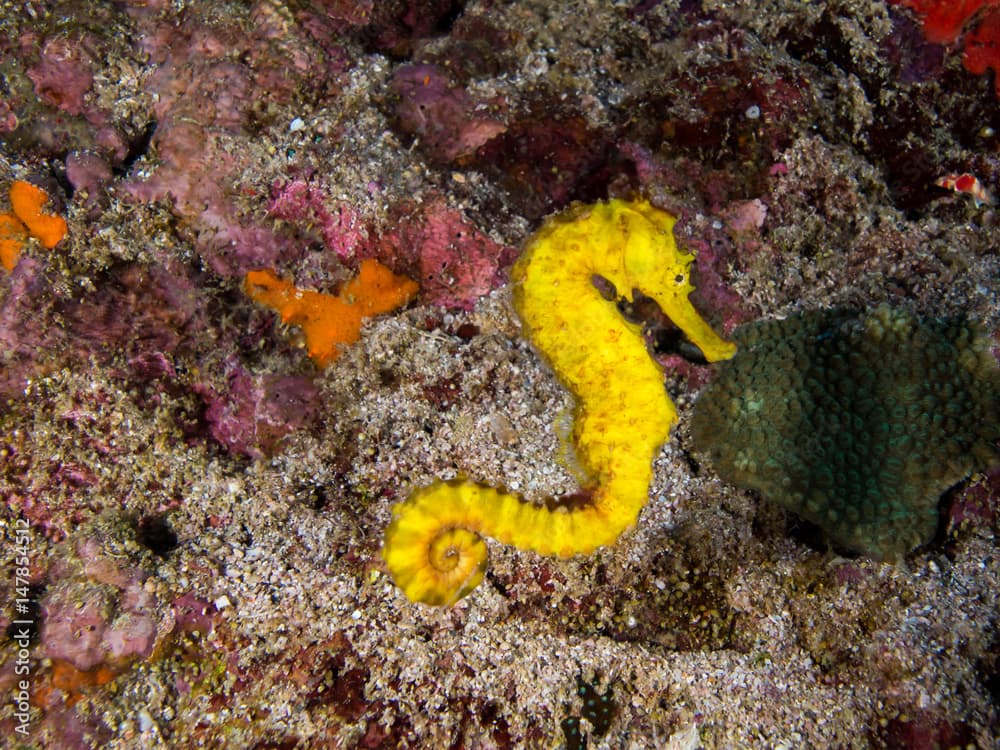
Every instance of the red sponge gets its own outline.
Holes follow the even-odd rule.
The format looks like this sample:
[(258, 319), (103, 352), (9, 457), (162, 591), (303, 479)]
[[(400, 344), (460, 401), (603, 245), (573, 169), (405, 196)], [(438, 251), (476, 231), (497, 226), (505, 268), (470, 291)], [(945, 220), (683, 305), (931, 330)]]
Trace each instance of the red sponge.
[(922, 19), (924, 34), (928, 41), (941, 44), (948, 44), (957, 40), (964, 28), (980, 8), (1000, 5), (996, 0), (891, 0), (895, 3), (914, 10)]
[(970, 72), (974, 74), (983, 74), (988, 67), (994, 69), (994, 86), (998, 97), (1000, 97), (1000, 6), (996, 6), (990, 11), (986, 13), (977, 28), (966, 37), (963, 59), (963, 66)]
[(991, 67), (995, 73), (995, 90), (1000, 98), (1000, 0), (889, 0), (895, 4), (912, 9), (921, 18), (925, 37), (932, 43), (950, 44), (958, 40), (965, 32), (963, 64), (968, 72), (979, 75)]

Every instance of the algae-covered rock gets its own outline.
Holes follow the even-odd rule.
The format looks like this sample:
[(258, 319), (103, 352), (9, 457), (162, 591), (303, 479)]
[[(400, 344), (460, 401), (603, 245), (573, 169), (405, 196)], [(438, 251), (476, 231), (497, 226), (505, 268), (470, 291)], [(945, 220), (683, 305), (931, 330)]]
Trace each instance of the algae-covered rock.
[(938, 500), (944, 491), (973, 472), (998, 460), (1000, 372), (981, 327), (962, 319), (928, 320), (883, 306), (865, 315), (842, 311), (811, 311), (783, 320), (753, 324), (735, 332), (739, 350), (734, 358), (722, 364), (717, 379), (702, 392), (695, 407), (691, 430), (696, 450), (707, 455), (720, 476), (734, 484), (759, 491), (763, 496), (823, 528), (835, 542), (879, 558), (895, 558), (931, 538), (936, 530)]

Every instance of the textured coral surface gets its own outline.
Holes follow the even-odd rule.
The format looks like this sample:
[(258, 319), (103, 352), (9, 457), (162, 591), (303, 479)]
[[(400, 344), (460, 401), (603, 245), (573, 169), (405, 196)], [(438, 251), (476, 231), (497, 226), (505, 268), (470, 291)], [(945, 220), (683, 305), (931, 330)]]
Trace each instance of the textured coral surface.
[(989, 339), (964, 321), (920, 321), (911, 313), (882, 306), (866, 317), (839, 310), (815, 311), (738, 330), (739, 355), (722, 367), (718, 378), (700, 393), (691, 421), (693, 448), (708, 454), (722, 478), (754, 490), (828, 531), (836, 542), (877, 557), (894, 559), (932, 538), (938, 525), (938, 502), (945, 490), (978, 470), (998, 463), (997, 442), (1000, 438), (1000, 369), (989, 350)]
[[(396, 503), (439, 478), (507, 488), (534, 502), (581, 502), (570, 446), (575, 402), (531, 344), (513, 307), (509, 273), (520, 249), (547, 217), (575, 202), (642, 198), (675, 216), (677, 246), (692, 252), (692, 304), (723, 337), (740, 324), (838, 307), (872, 311), (884, 302), (925, 319), (969, 315), (994, 343), (1000, 326), (996, 207), (935, 185), (942, 176), (970, 174), (998, 196), (1000, 124), (993, 69), (971, 73), (959, 48), (993, 59), (985, 10), (962, 22), (954, 43), (929, 41), (914, 10), (882, 0), (570, 0), (0, 1), (0, 196), (21, 180), (45, 191), (44, 216), (65, 219), (66, 235), (51, 249), (18, 227), (0, 226), (6, 267), (0, 271), (0, 608), (0, 743), (40, 748), (244, 748), (997, 747), (999, 734), (1000, 477), (995, 468), (962, 481), (943, 496), (935, 539), (895, 564), (843, 554), (793, 514), (725, 481), (690, 449), (693, 398), (714, 377), (649, 297), (599, 283), (657, 360), (680, 421), (655, 456), (647, 501), (631, 529), (593, 554), (553, 559), (486, 541), (491, 563), (481, 586), (451, 609), (413, 604), (391, 581), (380, 553)], [(327, 368), (313, 363), (303, 331), (245, 294), (245, 274), (266, 269), (300, 289), (331, 296), (346, 289), (367, 258), (419, 283), (420, 293), (404, 307), (372, 317)]]

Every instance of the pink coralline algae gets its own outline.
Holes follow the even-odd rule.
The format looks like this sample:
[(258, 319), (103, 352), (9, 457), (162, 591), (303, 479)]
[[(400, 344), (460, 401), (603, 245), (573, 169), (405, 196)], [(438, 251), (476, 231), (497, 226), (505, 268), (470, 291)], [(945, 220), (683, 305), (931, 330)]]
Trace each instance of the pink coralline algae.
[[(396, 97), (393, 113), (396, 130), (412, 138), (431, 163), (476, 168), (506, 190), (511, 208), (529, 219), (537, 219), (576, 200), (590, 201), (606, 196), (608, 182), (615, 173), (613, 134), (590, 126), (573, 107), (560, 100), (541, 98), (515, 119), (510, 118), (506, 98), (477, 99), (457, 82), (452, 70), (439, 65), (426, 63), (401, 66), (395, 73), (390, 86)], [(440, 53), (447, 60), (447, 50)]]
[(158, 639), (173, 630), (173, 616), (143, 587), (148, 574), (139, 569), (128, 567), (102, 549), (100, 543), (91, 538), (85, 538), (75, 543), (79, 562), (83, 569), (62, 578), (50, 587), (41, 604), (43, 614), (39, 648), (46, 657), (67, 662), (77, 670), (88, 671), (102, 664), (120, 668), (132, 660), (149, 657)]
[(111, 183), (114, 175), (111, 167), (107, 160), (93, 152), (83, 150), (70, 152), (66, 158), (66, 176), (75, 191), (86, 193), (88, 203), (92, 203), (100, 196), (104, 194), (106, 186)]
[(18, 118), (12, 107), (10, 102), (6, 100), (0, 100), (0, 135), (7, 136), (14, 132), (18, 124)]
[(6, 24), (0, 34), (0, 58), (5, 61), (3, 94), (0, 106), (0, 131), (5, 137), (5, 146), (13, 152), (61, 159), (68, 151), (90, 148), (117, 165), (127, 154), (129, 140), (136, 126), (129, 112), (113, 107), (96, 84), (101, 61), (126, 57), (132, 52), (130, 37), (117, 22), (122, 15), (104, 4), (79, 3), (61, 13), (51, 13), (42, 6), (32, 6), (32, 21)]
[(195, 632), (207, 635), (213, 628), (219, 612), (213, 603), (198, 598), (192, 594), (188, 593), (176, 598), (171, 604), (176, 622), (177, 629), (182, 632)]
[[(212, 171), (226, 173), (232, 169), (232, 160), (214, 138), (192, 123), (160, 123), (153, 140), (161, 162), (150, 177), (123, 182), (123, 192), (140, 201), (170, 200), (175, 212), (192, 222), (200, 220), (202, 251), (215, 271), (221, 273), (237, 273), (243, 264), (250, 266), (261, 261), (252, 252), (249, 259), (216, 258), (217, 255), (225, 255), (225, 251), (212, 246), (214, 237), (219, 228), (238, 221), (232, 206), (221, 198), (218, 188), (212, 181)], [(215, 171), (208, 168), (214, 159)]]
[(342, 201), (331, 201), (318, 186), (301, 180), (275, 184), (272, 189), (272, 196), (267, 208), (271, 217), (294, 223), (299, 230), (310, 230), (318, 234), (326, 248), (333, 250), (342, 261), (349, 261), (364, 253), (368, 246), (368, 232), (358, 213), (348, 204)]
[(420, 146), (433, 161), (445, 163), (466, 160), (481, 146), (506, 129), (504, 123), (491, 112), (491, 107), (486, 103), (477, 102), (466, 90), (454, 84), (445, 70), (438, 65), (409, 65), (397, 68), (390, 86), (399, 99), (395, 112), (400, 130), (406, 134), (417, 137)]
[(229, 390), (221, 394), (206, 385), (195, 386), (207, 405), (204, 417), (213, 438), (232, 452), (258, 458), (271, 454), (285, 437), (304, 426), (316, 415), (318, 390), (307, 377), (288, 375), (274, 375), (252, 376), (237, 364), (231, 362), (228, 377)]
[(197, 333), (206, 323), (205, 299), (197, 294), (194, 278), (188, 268), (174, 261), (165, 266), (153, 265), (145, 266), (131, 265), (118, 268), (98, 291), (89, 296), (60, 302), (58, 309), (72, 336), (65, 344), (78, 351), (80, 357), (95, 356), (105, 360), (123, 354), (143, 367), (153, 356), (179, 354), (191, 345)]
[(763, 227), (767, 212), (767, 206), (759, 198), (745, 201), (737, 201), (728, 205), (723, 213), (727, 227), (736, 234), (744, 234), (758, 232)]
[(50, 275), (38, 258), (24, 257), (10, 277), (9, 293), (0, 301), (0, 346), (9, 354), (0, 378), (0, 395), (22, 394), (27, 381), (57, 362), (80, 362), (92, 360), (108, 364), (124, 360), (127, 370), (117, 372), (142, 383), (175, 376), (171, 359), (191, 354), (208, 323), (207, 297), (196, 294), (197, 279), (189, 267), (171, 260), (162, 265), (121, 265), (106, 273), (103, 284), (88, 295), (62, 295), (50, 287)]
[(477, 299), (503, 282), (502, 271), (512, 263), (517, 253), (515, 249), (496, 242), (474, 225), (458, 210), (448, 207), (443, 198), (436, 198), (424, 204), (414, 213), (407, 212), (395, 228), (381, 237), (381, 247), (376, 253), (392, 267), (398, 268), (419, 282), (422, 298), (426, 302), (454, 308), (471, 309)]
[(46, 42), (42, 49), (39, 61), (27, 71), (28, 77), (33, 81), (36, 94), (44, 101), (72, 115), (81, 115), (84, 111), (84, 98), (93, 85), (92, 62), (83, 46), (67, 37), (56, 37)]
[(234, 25), (206, 25), (192, 13), (179, 24), (151, 24), (141, 42), (154, 67), (146, 88), (158, 97), (153, 112), (158, 123), (151, 143), (159, 162), (153, 171), (125, 184), (126, 191), (139, 201), (171, 200), (174, 212), (191, 228), (198, 251), (213, 271), (222, 276), (241, 275), (254, 268), (275, 266), (277, 258), (293, 262), (303, 251), (284, 236), (255, 221), (237, 185), (247, 157), (238, 144), (262, 124), (258, 90), (268, 91), (268, 101), (281, 105), (300, 98), (317, 105), (334, 99), (347, 62), (326, 39), (314, 39), (309, 32), (261, 3), (253, 9), (254, 31), (249, 35)]
[[(71, 588), (61, 588), (46, 597), (44, 608), (45, 616), (43, 634), (44, 652), (48, 658), (65, 660), (79, 670), (88, 670), (107, 662), (119, 662), (129, 657), (147, 657), (151, 651), (156, 631), (156, 624), (151, 618), (129, 611), (119, 612), (115, 589), (90, 582), (71, 581)], [(134, 590), (128, 594), (134, 596)]]
[(731, 287), (727, 280), (730, 275), (729, 267), (741, 257), (751, 254), (756, 246), (752, 239), (742, 238), (736, 242), (721, 236), (710, 237), (685, 240), (686, 249), (695, 253), (693, 275), (699, 285), (691, 296), (693, 302), (701, 309), (711, 312), (719, 321), (721, 329), (728, 334), (736, 327), (754, 318), (756, 314)]
[(5, 298), (0, 303), (0, 347), (6, 354), (4, 366), (0, 372), (0, 398), (18, 398), (22, 396), (26, 382), (36, 372), (39, 362), (59, 339), (59, 333), (45, 322), (51, 302), (46, 294), (48, 283), (41, 261), (32, 257), (23, 257), (10, 275), (10, 286)]
[(957, 530), (966, 525), (989, 525), (995, 523), (1000, 512), (997, 500), (1000, 495), (1000, 466), (975, 477), (969, 485), (962, 487), (950, 497), (947, 514), (949, 530)]
[(194, 123), (172, 119), (158, 126), (153, 141), (161, 162), (150, 178), (127, 181), (124, 186), (126, 191), (140, 201), (170, 200), (175, 213), (182, 217), (194, 232), (199, 252), (214, 272), (222, 276), (237, 275), (256, 267), (271, 265), (276, 257), (295, 259), (302, 252), (286, 238), (241, 216), (230, 190), (223, 188), (219, 181), (225, 182), (237, 171), (238, 163), (227, 147), (228, 138), (222, 133), (208, 130)]

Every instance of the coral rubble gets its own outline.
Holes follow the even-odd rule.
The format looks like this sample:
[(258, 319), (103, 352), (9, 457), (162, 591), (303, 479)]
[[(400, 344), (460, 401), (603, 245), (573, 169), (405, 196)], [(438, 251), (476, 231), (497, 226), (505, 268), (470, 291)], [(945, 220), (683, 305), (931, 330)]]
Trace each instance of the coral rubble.
[(931, 539), (938, 525), (938, 500), (944, 491), (976, 470), (990, 467), (1000, 456), (995, 444), (1000, 435), (1000, 368), (990, 352), (990, 342), (978, 327), (961, 320), (920, 320), (911, 313), (883, 306), (864, 316), (835, 311), (806, 312), (783, 320), (750, 325), (736, 333), (740, 353), (722, 366), (718, 379), (700, 394), (691, 423), (695, 448), (708, 455), (723, 479), (761, 492), (763, 496), (825, 529), (837, 544), (881, 558), (894, 558)]

